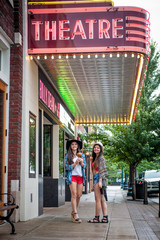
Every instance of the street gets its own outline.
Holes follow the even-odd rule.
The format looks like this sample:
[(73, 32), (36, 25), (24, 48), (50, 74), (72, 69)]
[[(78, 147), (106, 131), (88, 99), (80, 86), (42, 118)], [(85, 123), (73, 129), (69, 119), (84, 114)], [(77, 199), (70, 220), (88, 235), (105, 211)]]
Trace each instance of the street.
[[(118, 191), (122, 188), (119, 186), (108, 186), (107, 188), (108, 202), (118, 202), (119, 200), (117, 194), (115, 198), (115, 193), (116, 191), (118, 195)], [(92, 192), (88, 194), (83, 194), (81, 198), (81, 201), (92, 202), (94, 202), (95, 201), (94, 196), (94, 192)], [(149, 198), (148, 196), (148, 201), (151, 202), (157, 203), (158, 205), (159, 201), (159, 197), (158, 194), (152, 194)], [(126, 192), (128, 191), (126, 190), (125, 190)]]

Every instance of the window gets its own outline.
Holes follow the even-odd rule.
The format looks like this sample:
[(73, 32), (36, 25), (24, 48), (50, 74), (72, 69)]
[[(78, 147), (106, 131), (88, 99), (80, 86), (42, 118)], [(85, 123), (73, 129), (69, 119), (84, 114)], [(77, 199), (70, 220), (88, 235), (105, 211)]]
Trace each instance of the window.
[(29, 122), (29, 177), (31, 178), (35, 178), (36, 174), (36, 120), (35, 116), (30, 113)]
[(12, 7), (14, 7), (13, 0), (8, 0)]
[(59, 177), (62, 178), (64, 177), (64, 131), (61, 129), (59, 129)]
[[(0, 193), (4, 192), (3, 191), (3, 183), (4, 185), (3, 178), (3, 164), (4, 158), (3, 158), (4, 142), (4, 125), (3, 127), (4, 123), (3, 125), (4, 121), (4, 92), (0, 90), (0, 144), (1, 142), (0, 147)], [(0, 196), (0, 201), (1, 199), (1, 194)]]

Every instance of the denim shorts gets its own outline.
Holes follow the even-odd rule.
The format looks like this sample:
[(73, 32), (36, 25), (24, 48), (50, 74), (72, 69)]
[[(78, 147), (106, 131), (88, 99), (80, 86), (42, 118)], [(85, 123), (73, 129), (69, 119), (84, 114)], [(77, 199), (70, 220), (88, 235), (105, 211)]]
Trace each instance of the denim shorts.
[(93, 176), (93, 181), (94, 185), (99, 182), (99, 174), (98, 173), (94, 175)]

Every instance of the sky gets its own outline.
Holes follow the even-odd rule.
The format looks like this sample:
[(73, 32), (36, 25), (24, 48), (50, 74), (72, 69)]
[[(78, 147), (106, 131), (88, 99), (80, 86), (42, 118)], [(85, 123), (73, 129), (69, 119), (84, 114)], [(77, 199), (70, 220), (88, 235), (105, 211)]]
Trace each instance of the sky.
[[(113, 0), (114, 2), (114, 6), (131, 6), (140, 7), (146, 10), (150, 13), (150, 22), (151, 34), (150, 32), (151, 40), (157, 42), (158, 46), (157, 46), (160, 52), (160, 0)], [(158, 95), (160, 94), (160, 84), (158, 88), (154, 93)]]
[(160, 0), (113, 0), (114, 4), (114, 6), (131, 6), (140, 7), (146, 10), (150, 13), (151, 33), (151, 39), (157, 42), (158, 44), (158, 49), (160, 49)]

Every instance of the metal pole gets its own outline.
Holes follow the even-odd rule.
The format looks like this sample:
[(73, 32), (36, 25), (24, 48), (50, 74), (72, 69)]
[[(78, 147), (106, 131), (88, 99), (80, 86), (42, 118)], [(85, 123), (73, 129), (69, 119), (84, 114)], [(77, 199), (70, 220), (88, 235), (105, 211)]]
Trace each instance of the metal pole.
[(144, 199), (143, 203), (147, 205), (148, 204), (147, 191), (147, 181), (144, 181)]
[(91, 191), (91, 182), (90, 177), (91, 179), (91, 172), (90, 161), (90, 157), (89, 155), (88, 162), (88, 175), (89, 189), (89, 194)]
[(132, 162), (130, 165), (130, 171), (129, 184), (127, 196), (132, 196)]
[(85, 190), (85, 194), (88, 194), (88, 179), (89, 181), (88, 176), (88, 155), (86, 155), (86, 164), (87, 164), (85, 172), (86, 174), (86, 181)]
[(123, 181), (123, 169), (122, 167), (121, 178), (121, 187), (123, 190), (123, 184), (124, 186)]
[(125, 173), (125, 182), (123, 188), (123, 190), (127, 190), (128, 189), (127, 178), (127, 173)]

